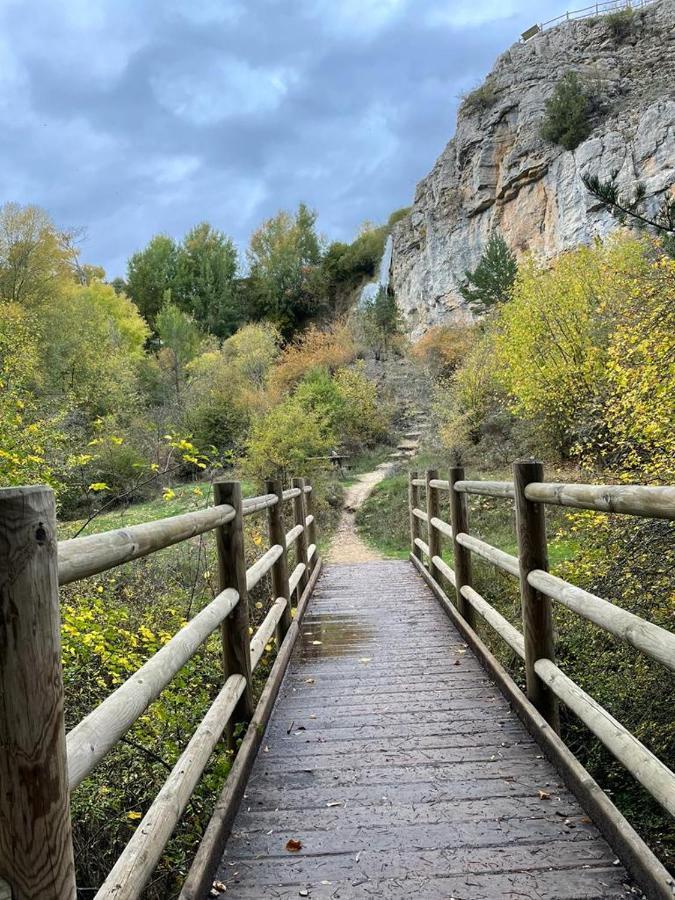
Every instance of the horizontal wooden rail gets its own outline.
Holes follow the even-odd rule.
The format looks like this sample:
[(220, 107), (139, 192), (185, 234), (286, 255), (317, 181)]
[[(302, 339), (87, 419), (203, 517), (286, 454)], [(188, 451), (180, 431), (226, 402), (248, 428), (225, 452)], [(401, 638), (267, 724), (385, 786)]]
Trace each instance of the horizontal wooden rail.
[(251, 658), (251, 669), (255, 670), (263, 654), (265, 647), (275, 633), (275, 630), (285, 611), (288, 604), (287, 598), (278, 598), (272, 606), (268, 613), (251, 640), (250, 648)]
[(464, 480), (455, 482), (454, 490), (463, 493), (513, 499), (515, 498), (515, 488), (513, 482)]
[(435, 567), (452, 585), (454, 588), (456, 585), (456, 580), (454, 570), (439, 556), (433, 556), (432, 562)]
[(415, 545), (429, 558), (430, 553), (428, 544), (420, 538), (415, 538)]
[[(556, 748), (556, 759), (565, 757), (567, 772), (573, 772), (581, 796), (591, 800), (602, 816), (615, 849), (628, 857), (630, 871), (647, 884), (660, 886), (654, 896), (663, 896), (665, 871), (573, 755), (559, 740), (558, 702), (563, 701), (666, 810), (675, 814), (675, 774), (555, 664), (555, 630), (552, 601), (556, 601), (675, 671), (675, 634), (549, 573), (544, 504), (671, 519), (675, 518), (675, 487), (550, 484), (544, 482), (542, 465), (533, 460), (521, 460), (513, 464), (514, 481), (468, 481), (461, 466), (450, 467), (448, 481), (439, 478), (437, 469), (427, 469), (425, 480), (409, 472), (408, 508), (410, 517), (411, 561), (428, 582), (461, 632), (495, 672), (496, 661), (475, 633), (475, 616), (480, 616), (526, 665), (526, 697), (504, 673), (503, 683), (512, 685), (511, 697), (518, 703), (544, 744)], [(468, 493), (515, 500), (518, 557), (505, 552), (469, 533)], [(523, 628), (518, 629), (475, 590), (472, 581), (471, 558), (473, 553), (519, 580)], [(453, 540), (454, 569), (443, 561), (439, 541), (441, 534)], [(440, 518), (437, 491), (449, 491), (451, 525)], [(448, 598), (442, 583), (445, 579), (456, 589), (456, 605)], [(419, 506), (419, 487), (425, 487), (427, 506), (426, 516)], [(420, 538), (420, 520), (428, 523), (429, 545)]]
[(283, 500), (285, 501), (296, 498), (300, 496), (302, 492), (299, 488), (290, 488), (283, 491)]
[(242, 500), (242, 511), (244, 516), (248, 516), (267, 509), (278, 503), (278, 498), (276, 494), (267, 494), (247, 499)]
[(271, 547), (250, 567), (246, 570), (246, 586), (248, 591), (251, 591), (270, 570), (283, 553), (283, 547), (278, 544)]
[(235, 511), (231, 506), (221, 505), (137, 525), (84, 537), (75, 538), (58, 542), (58, 562), (59, 584), (64, 585), (108, 570), (122, 564), (145, 556), (221, 526), (234, 519)]
[(312, 559), (317, 550), (317, 548), (315, 544), (310, 544), (307, 549), (307, 554), (308, 562), (311, 562)]
[(291, 596), (295, 590), (296, 590), (305, 571), (306, 567), (304, 563), (298, 563), (289, 577), (289, 585)]
[(238, 603), (238, 593), (230, 588), (220, 594), (191, 620), (135, 673), (69, 732), (66, 739), (69, 788), (72, 792), (91, 772), (194, 654), (206, 639), (224, 620)]
[(466, 585), (461, 588), (462, 594), (472, 606), (521, 658), (525, 658), (524, 636), (476, 591), (471, 587)]
[(624, 641), (675, 671), (675, 634), (668, 631), (632, 613), (544, 571), (534, 570), (528, 574), (528, 580), (533, 587)]
[(231, 675), (214, 701), (121, 855), (96, 895), (94, 900), (137, 900), (155, 868), (174, 829), (179, 821), (221, 735), (246, 687), (246, 681), (242, 675)]
[(675, 815), (675, 775), (635, 737), (606, 710), (584, 691), (550, 660), (542, 659), (535, 662), (535, 670), (562, 702), (572, 710), (607, 748), (671, 815)]
[(450, 487), (450, 484), (448, 480), (438, 479), (429, 479), (429, 486), (434, 489), (441, 490), (449, 491)]
[(309, 528), (314, 522), (314, 515), (309, 513), (306, 517), (305, 522), (305, 527)]
[(519, 563), (517, 557), (510, 555), (487, 543), (471, 535), (464, 533), (457, 534), (457, 542), (463, 546), (497, 567), (519, 578)]
[(285, 535), (287, 549), (293, 545), (303, 531), (303, 525), (296, 525), (286, 533), (286, 537)]
[(528, 500), (567, 507), (666, 519), (675, 519), (675, 487), (666, 486), (615, 485), (564, 484), (560, 483), (531, 483), (526, 487), (525, 494)]
[(442, 534), (451, 539), (453, 535), (452, 529), (450, 525), (442, 520), (436, 517), (432, 517), (429, 524), (438, 531)]

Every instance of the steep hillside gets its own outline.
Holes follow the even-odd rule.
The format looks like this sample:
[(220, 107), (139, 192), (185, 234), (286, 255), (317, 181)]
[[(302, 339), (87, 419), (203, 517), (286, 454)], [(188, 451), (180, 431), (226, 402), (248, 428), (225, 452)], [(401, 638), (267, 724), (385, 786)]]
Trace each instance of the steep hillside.
[[(618, 183), (627, 187), (644, 182), (647, 205), (655, 208), (675, 182), (675, 82), (672, 66), (675, 50), (675, 0), (663, 0), (634, 14), (627, 33), (617, 35), (607, 16), (563, 24), (524, 43), (517, 43), (499, 58), (482, 89), (466, 98), (459, 111), (456, 132), (429, 174), (418, 185), (411, 214), (395, 227), (391, 282), (411, 335), (418, 336), (430, 325), (467, 315), (457, 291), (458, 279), (478, 262), (484, 242), (493, 228), (499, 227), (509, 245), (518, 253), (530, 250), (549, 256), (609, 232), (617, 223), (586, 191), (579, 176), (588, 173), (606, 178), (618, 170)], [(546, 100), (561, 77), (570, 70), (576, 71), (596, 101), (591, 135), (572, 152), (544, 141), (539, 134)]]

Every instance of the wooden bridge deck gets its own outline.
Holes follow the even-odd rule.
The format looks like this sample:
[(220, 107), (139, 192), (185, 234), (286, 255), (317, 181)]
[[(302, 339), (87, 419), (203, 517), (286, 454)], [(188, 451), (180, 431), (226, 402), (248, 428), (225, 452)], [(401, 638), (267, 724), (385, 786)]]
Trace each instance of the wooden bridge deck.
[[(217, 876), (227, 886), (227, 898), (318, 898), (410, 897), (470, 900), (501, 898), (619, 898), (637, 893), (609, 847), (482, 668), (409, 562), (384, 561), (353, 565), (330, 565), (322, 575), (308, 608), (296, 646)], [(286, 848), (289, 840), (302, 844), (296, 852)]]

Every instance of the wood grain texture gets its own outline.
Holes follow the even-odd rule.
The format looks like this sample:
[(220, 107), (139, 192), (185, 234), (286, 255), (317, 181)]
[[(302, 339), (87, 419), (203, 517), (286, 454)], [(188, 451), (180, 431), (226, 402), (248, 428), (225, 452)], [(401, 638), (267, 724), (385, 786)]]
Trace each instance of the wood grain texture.
[(553, 618), (551, 600), (532, 586), (528, 579), (530, 573), (534, 570), (548, 571), (548, 555), (544, 506), (527, 499), (526, 494), (527, 487), (530, 483), (543, 481), (543, 466), (535, 461), (517, 461), (513, 465), (516, 507), (516, 528), (518, 540), (518, 553), (527, 691), (527, 697), (557, 733), (561, 732), (557, 698), (551, 689), (539, 678), (534, 668), (536, 660), (547, 659), (555, 662)]
[[(363, 898), (367, 897), (494, 898), (617, 898), (629, 896), (625, 871), (613, 865), (615, 856), (494, 685), (408, 562), (384, 561), (353, 565), (333, 565), (324, 571), (311, 600), (216, 878), (227, 885), (226, 896), (234, 898)], [(285, 850), (289, 838), (302, 842), (298, 853)]]
[(228, 746), (232, 750), (236, 750), (235, 728), (238, 723), (248, 721), (253, 713), (252, 681), (250, 649), (248, 596), (243, 527), (242, 496), (241, 485), (238, 481), (214, 481), (214, 501), (216, 505), (229, 505), (235, 510), (234, 518), (216, 530), (216, 541), (219, 587), (221, 591), (231, 588), (238, 592), (239, 600), (233, 610), (221, 625), (224, 671), (226, 679), (235, 674), (244, 675), (246, 686), (227, 725)]
[(530, 483), (526, 489), (526, 496), (529, 500), (577, 508), (675, 520), (675, 486), (603, 485), (548, 483)]
[(426, 497), (427, 505), (426, 514), (429, 551), (429, 569), (432, 577), (439, 581), (441, 580), (440, 573), (434, 562), (434, 557), (442, 557), (441, 533), (433, 526), (433, 521), (440, 519), (440, 508), (438, 492), (430, 486), (430, 482), (438, 478), (438, 471), (434, 469), (428, 469), (426, 472)]
[(65, 585), (150, 554), (221, 526), (234, 518), (234, 510), (227, 506), (215, 506), (210, 508), (85, 537), (81, 537), (59, 542), (58, 547), (58, 561), (59, 583)]
[(42, 486), (0, 490), (0, 877), (11, 886), (13, 900), (72, 900), (76, 895), (67, 778), (61, 657), (55, 502), (52, 490)]
[(293, 500), (293, 505), (295, 525), (301, 525), (303, 529), (297, 538), (296, 547), (296, 559), (298, 564), (302, 563), (305, 567), (298, 582), (298, 598), (304, 591), (310, 577), (308, 551), (308, 539), (306, 525), (307, 512), (306, 507), (305, 479), (301, 477), (292, 478), (292, 487), (299, 491)]
[(458, 537), (461, 533), (469, 533), (469, 517), (467, 500), (465, 494), (457, 491), (457, 486), (464, 478), (464, 467), (454, 466), (449, 470), (449, 499), (451, 523), (451, 528), (453, 536), (454, 570), (455, 577), (454, 584), (457, 601), (457, 608), (470, 627), (475, 627), (475, 616), (474, 609), (461, 592), (465, 585), (472, 586), (472, 568), (471, 553), (459, 542)]
[(272, 569), (272, 579), (273, 595), (275, 599), (286, 598), (287, 602), (277, 626), (277, 640), (279, 647), (291, 623), (291, 605), (292, 599), (289, 584), (288, 561), (288, 550), (283, 513), (283, 487), (281, 481), (275, 478), (266, 482), (266, 492), (276, 494), (279, 502), (268, 510), (268, 528), (271, 547), (278, 544), (282, 549), (282, 553)]
[[(420, 538), (420, 530), (419, 521), (425, 514), (418, 508), (419, 502), (419, 492), (417, 483), (418, 479), (418, 473), (414, 471), (409, 472), (408, 491), (409, 514), (410, 526), (411, 551), (418, 559), (422, 560), (422, 556), (421, 551), (415, 541)], [(422, 516), (418, 516), (415, 511), (422, 514)]]

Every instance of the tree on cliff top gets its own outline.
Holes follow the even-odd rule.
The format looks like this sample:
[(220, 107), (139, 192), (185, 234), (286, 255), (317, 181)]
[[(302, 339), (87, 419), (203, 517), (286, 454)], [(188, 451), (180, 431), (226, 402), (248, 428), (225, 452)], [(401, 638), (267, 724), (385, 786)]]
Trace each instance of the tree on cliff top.
[(509, 298), (517, 272), (517, 260), (501, 235), (495, 233), (489, 238), (477, 267), (473, 271), (465, 270), (466, 281), (459, 289), (461, 295), (476, 315), (482, 315), (490, 311), (493, 307)]

